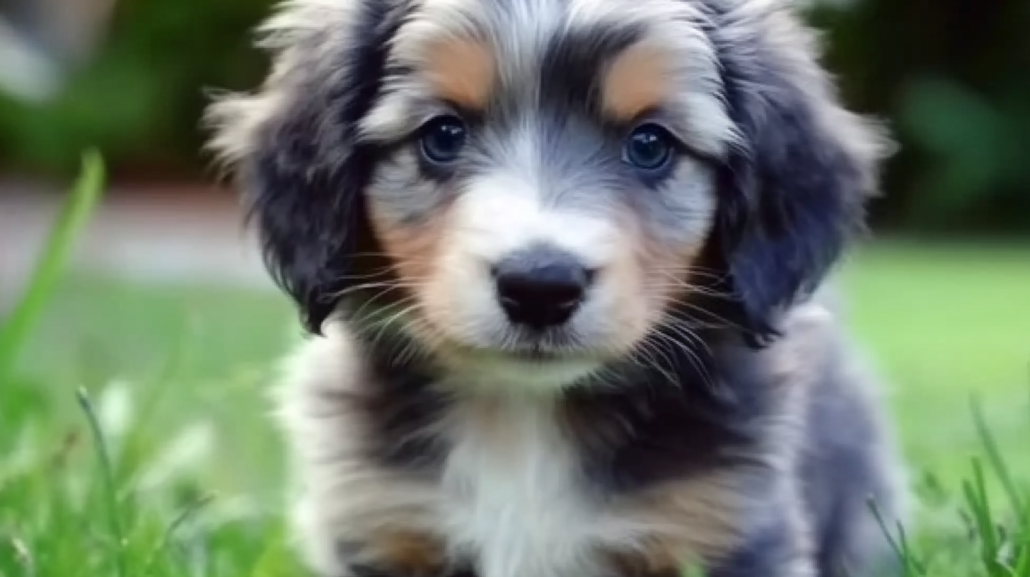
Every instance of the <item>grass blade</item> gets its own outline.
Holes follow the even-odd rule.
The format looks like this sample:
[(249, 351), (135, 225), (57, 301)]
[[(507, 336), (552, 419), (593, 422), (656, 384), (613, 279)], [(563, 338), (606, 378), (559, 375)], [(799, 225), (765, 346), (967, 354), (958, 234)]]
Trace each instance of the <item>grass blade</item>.
[(174, 518), (167, 528), (158, 544), (149, 556), (147, 561), (144, 565), (144, 572), (149, 572), (156, 561), (159, 555), (167, 549), (179, 527), (183, 525), (196, 515), (201, 509), (211, 503), (215, 497), (213, 494), (208, 494), (197, 499), (182, 510), (178, 516)]
[(986, 423), (979, 397), (974, 395), (970, 402), (975, 425), (986, 454), (987, 459), (1002, 485), (1014, 513), (1025, 511), (1025, 504), (1018, 490), (1008, 467), (1003, 458), (992, 433)]
[(897, 538), (893, 535), (884, 518), (882, 512), (874, 498), (870, 497), (866, 499), (867, 505), (889, 545), (901, 563), (904, 577), (920, 576), (926, 574), (923, 566), (912, 550), (903, 527), (899, 522), (898, 527)]
[(110, 530), (116, 544), (115, 564), (118, 570), (117, 577), (127, 577), (124, 549), (126, 544), (125, 534), (121, 522), (118, 503), (116, 482), (114, 476), (114, 472), (104, 436), (92, 404), (85, 390), (80, 389), (77, 394), (78, 401), (87, 418), (94, 439), (97, 455), (103, 478), (102, 483), (104, 489), (105, 505), (108, 511)]
[(1030, 505), (1020, 513), (1021, 514), (1017, 520), (1018, 525), (1015, 536), (1017, 551), (1017, 557), (1014, 567), (1014, 574), (1018, 577), (1030, 577)]
[(104, 187), (104, 170), (101, 156), (95, 152), (87, 152), (83, 158), (82, 171), (49, 236), (44, 251), (32, 273), (30, 280), (9, 318), (0, 327), (0, 382), (10, 375), (21, 345), (45, 309), (46, 303), (55, 288), (76, 237), (93, 212)]

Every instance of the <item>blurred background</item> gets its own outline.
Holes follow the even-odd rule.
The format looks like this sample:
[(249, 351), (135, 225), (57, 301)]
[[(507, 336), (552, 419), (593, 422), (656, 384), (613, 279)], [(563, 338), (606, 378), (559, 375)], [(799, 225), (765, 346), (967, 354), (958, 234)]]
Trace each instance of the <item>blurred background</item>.
[[(94, 146), (103, 152), (113, 177), (113, 196), (176, 202), (177, 210), (223, 211), (224, 191), (211, 191), (210, 159), (199, 154), (203, 136), (197, 125), (208, 88), (251, 88), (264, 73), (264, 56), (251, 49), (251, 27), (269, 10), (272, 0), (147, 0), (0, 0), (0, 190), (5, 198), (29, 195), (18, 203), (42, 201), (41, 196), (60, 190), (76, 171), (83, 149)], [(1030, 2), (1022, 0), (799, 0), (814, 23), (827, 30), (827, 64), (837, 73), (849, 106), (888, 119), (902, 147), (886, 171), (886, 196), (873, 206), (874, 223), (881, 234), (950, 238), (1020, 236), (1030, 231)], [(9, 217), (14, 208), (5, 204), (3, 210)]]
[[(105, 155), (117, 194), (171, 196), (183, 210), (221, 201), (223, 192), (210, 190), (210, 159), (198, 154), (203, 140), (197, 123), (209, 88), (245, 89), (255, 85), (265, 70), (263, 56), (251, 48), (251, 27), (271, 8), (271, 0), (149, 0), (0, 0), (0, 188), (6, 196), (22, 194), (37, 196), (70, 180), (85, 148), (96, 147)], [(811, 0), (802, 3), (814, 23), (827, 30), (827, 64), (838, 74), (846, 100), (852, 108), (888, 119), (902, 147), (886, 171), (886, 196), (874, 205), (874, 223), (881, 234), (959, 237), (1027, 235), (1030, 226), (1030, 2), (1019, 0)]]
[[(87, 148), (102, 152), (111, 177), (104, 201), (74, 251), (71, 271), (18, 369), (23, 389), (0, 390), (0, 449), (18, 425), (11, 412), (23, 408), (23, 420), (57, 432), (79, 426), (70, 387), (115, 391), (114, 414), (127, 411), (123, 395), (147, 397), (176, 367), (160, 412), (148, 413), (162, 432), (177, 427), (194, 431), (186, 444), (218, 453), (218, 464), (198, 474), (205, 485), (275, 490), (279, 466), (256, 387), (268, 384), (271, 363), (296, 331), (286, 300), (273, 291), (239, 219), (232, 192), (216, 187), (210, 159), (202, 155), (199, 121), (207, 89), (249, 89), (259, 82), (268, 63), (252, 46), (251, 28), (270, 11), (271, 0), (0, 0), (0, 322), (17, 295)], [(827, 64), (836, 73), (849, 107), (887, 119), (901, 148), (885, 170), (884, 194), (871, 208), (876, 241), (861, 247), (842, 273), (857, 333), (891, 383), (890, 399), (919, 484), (925, 470), (953, 480), (962, 475), (978, 438), (967, 411), (970, 394), (983, 396), (988, 417), (1025, 480), (1030, 478), (1030, 295), (1030, 0), (811, 0), (802, 4), (808, 18), (826, 32)]]

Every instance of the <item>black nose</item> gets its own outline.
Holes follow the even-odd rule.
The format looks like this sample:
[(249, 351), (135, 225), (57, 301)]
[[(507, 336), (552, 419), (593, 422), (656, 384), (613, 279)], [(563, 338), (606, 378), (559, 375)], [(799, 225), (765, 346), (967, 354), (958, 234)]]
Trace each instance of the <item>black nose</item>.
[(570, 255), (553, 249), (541, 248), (518, 253), (501, 261), (493, 269), (499, 301), (511, 322), (524, 325), (537, 330), (559, 325), (567, 322), (583, 299), (585, 292), (591, 281), (593, 274)]

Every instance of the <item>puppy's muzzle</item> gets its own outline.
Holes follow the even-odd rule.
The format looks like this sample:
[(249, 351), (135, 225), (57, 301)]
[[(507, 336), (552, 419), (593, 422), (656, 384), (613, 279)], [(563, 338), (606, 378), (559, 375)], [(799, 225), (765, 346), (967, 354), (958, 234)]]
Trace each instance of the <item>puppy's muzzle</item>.
[(504, 258), (492, 267), (498, 300), (508, 319), (511, 323), (538, 331), (562, 325), (568, 322), (583, 301), (595, 275), (593, 270), (587, 268), (571, 254), (547, 245), (541, 245), (518, 251)]

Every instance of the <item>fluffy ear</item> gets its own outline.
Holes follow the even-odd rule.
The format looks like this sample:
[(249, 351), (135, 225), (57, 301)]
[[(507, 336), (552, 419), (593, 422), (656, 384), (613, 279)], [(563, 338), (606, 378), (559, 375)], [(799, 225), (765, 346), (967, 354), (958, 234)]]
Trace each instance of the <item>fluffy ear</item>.
[(242, 191), (249, 218), (257, 226), (266, 265), (276, 282), (296, 301), (309, 332), (320, 333), (323, 322), (335, 310), (340, 294), (354, 278), (355, 257), (367, 232), (363, 191), (374, 167), (375, 150), (355, 142), (357, 125), (376, 99), (385, 63), (387, 41), (400, 21), (392, 1), (325, 2), (320, 0), (293, 0), (263, 26), (264, 45), (273, 55), (273, 70), (259, 91), (252, 94), (222, 96), (208, 108), (207, 120), (214, 132), (209, 146), (220, 156)]
[(721, 59), (727, 105), (739, 131), (740, 141), (721, 172), (721, 204), (716, 230), (719, 255), (733, 299), (726, 316), (748, 329), (748, 338), (754, 345), (775, 336), (778, 312), (815, 288), (838, 259), (851, 234), (863, 230), (865, 200), (876, 191), (878, 163), (891, 150), (884, 129), (843, 109), (830, 78), (818, 64), (814, 34), (799, 23), (788, 4), (777, 0), (710, 0), (724, 9), (715, 11), (712, 37)]

